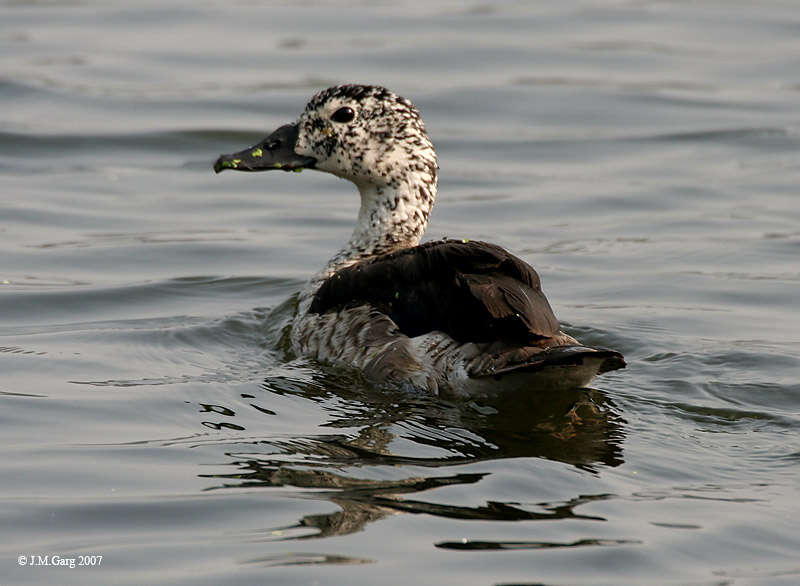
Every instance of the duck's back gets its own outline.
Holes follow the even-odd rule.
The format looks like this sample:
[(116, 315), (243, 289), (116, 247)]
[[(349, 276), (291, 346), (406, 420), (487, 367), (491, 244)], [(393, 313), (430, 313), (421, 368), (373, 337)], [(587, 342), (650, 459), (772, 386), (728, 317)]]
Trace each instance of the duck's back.
[(434, 331), (444, 332), (459, 342), (502, 342), (519, 345), (542, 344), (559, 332), (559, 324), (541, 288), (539, 277), (532, 267), (499, 246), (479, 241), (455, 240), (440, 240), (363, 261), (341, 270), (325, 281), (317, 291), (310, 307), (311, 312), (320, 314), (358, 305), (370, 305), (389, 316), (405, 336), (414, 337)]

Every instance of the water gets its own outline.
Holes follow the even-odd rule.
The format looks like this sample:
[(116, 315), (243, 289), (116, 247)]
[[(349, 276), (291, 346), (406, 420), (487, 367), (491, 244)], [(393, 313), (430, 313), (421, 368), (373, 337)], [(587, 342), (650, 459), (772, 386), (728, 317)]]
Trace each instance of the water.
[[(566, 584), (796, 584), (800, 579), (798, 516), (800, 206), (797, 202), (800, 17), (794, 2), (719, 2), (373, 3), (27, 2), (0, 3), (0, 447), (1, 582), (17, 584), (311, 584)], [(323, 174), (212, 174), (215, 156), (241, 148), (296, 117), (313, 91), (343, 81), (381, 83), (416, 101), (441, 156), (441, 190), (428, 236), (481, 238), (506, 246), (537, 266), (556, 314), (581, 341), (623, 350), (630, 367), (598, 378), (594, 389), (509, 397), (490, 405), (382, 392), (343, 372), (289, 356), (281, 333), (291, 318), (293, 294), (348, 236), (358, 204), (351, 186)], [(37, 556), (104, 556), (98, 567), (30, 567)]]

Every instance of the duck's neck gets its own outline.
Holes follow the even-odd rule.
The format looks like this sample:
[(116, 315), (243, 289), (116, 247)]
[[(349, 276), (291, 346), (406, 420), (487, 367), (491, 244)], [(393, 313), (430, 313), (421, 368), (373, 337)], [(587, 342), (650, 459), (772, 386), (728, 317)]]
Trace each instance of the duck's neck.
[(436, 194), (437, 186), (435, 166), (409, 173), (406, 181), (391, 181), (387, 183), (377, 184), (369, 182), (358, 184), (361, 202), (356, 226), (346, 246), (337, 253), (318, 276), (323, 279), (328, 277), (338, 270), (356, 262), (378, 255), (393, 252), (418, 245), (425, 231)]
[(430, 189), (418, 182), (409, 182), (394, 186), (390, 184), (381, 186), (370, 184), (359, 186), (361, 202), (356, 226), (346, 248), (358, 256), (370, 256), (387, 253), (419, 244), (426, 228), (435, 195)]

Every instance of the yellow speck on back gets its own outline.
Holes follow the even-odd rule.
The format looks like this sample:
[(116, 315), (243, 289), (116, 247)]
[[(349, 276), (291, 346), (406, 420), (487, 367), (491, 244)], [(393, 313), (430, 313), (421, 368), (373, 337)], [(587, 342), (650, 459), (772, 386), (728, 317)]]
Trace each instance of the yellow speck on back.
[(263, 151), (261, 148), (257, 148), (250, 152), (252, 157), (257, 158), (259, 158), (263, 156)]
[(238, 168), (238, 166), (241, 161), (241, 159), (233, 159), (231, 162), (230, 166), (233, 168)]
[(464, 243), (468, 243), (471, 241), (468, 239), (462, 239), (461, 242)]

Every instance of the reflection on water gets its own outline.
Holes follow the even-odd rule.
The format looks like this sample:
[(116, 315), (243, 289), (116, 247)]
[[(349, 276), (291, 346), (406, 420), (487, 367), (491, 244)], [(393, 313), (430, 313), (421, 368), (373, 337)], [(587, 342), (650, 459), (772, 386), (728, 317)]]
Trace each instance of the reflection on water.
[[(329, 376), (304, 384), (296, 378), (280, 377), (264, 380), (262, 403), (270, 404), (269, 394), (292, 394), (325, 406), (328, 417), (323, 427), (347, 431), (340, 434), (255, 440), (244, 449), (226, 453), (235, 472), (202, 476), (223, 481), (207, 490), (230, 488), (283, 487), (314, 489), (313, 498), (329, 500), (340, 507), (337, 512), (304, 516), (296, 525), (269, 528), (270, 539), (305, 539), (347, 534), (362, 530), (369, 523), (398, 512), (427, 514), (443, 518), (500, 521), (568, 519), (605, 520), (596, 516), (579, 514), (575, 509), (584, 503), (605, 499), (605, 495), (575, 497), (565, 502), (535, 504), (535, 511), (519, 504), (491, 501), (481, 506), (458, 506), (429, 501), (416, 495), (446, 486), (480, 483), (489, 473), (452, 473), (452, 467), (489, 460), (536, 457), (567, 463), (589, 472), (601, 465), (613, 467), (622, 464), (623, 421), (604, 392), (588, 389), (508, 395), (483, 404), (450, 402), (423, 395), (398, 396), (365, 387), (355, 374), (330, 371)], [(228, 418), (236, 414), (225, 406), (200, 404), (202, 413), (219, 413), (229, 420), (216, 423), (204, 421), (203, 426), (245, 430)], [(370, 477), (379, 468), (401, 471), (408, 469), (411, 474), (391, 479)], [(260, 412), (275, 416), (254, 401), (249, 404)], [(251, 393), (244, 399), (257, 399)]]
[(324, 554), (306, 553), (293, 552), (288, 554), (258, 557), (244, 560), (242, 564), (255, 564), (268, 567), (287, 566), (318, 565), (332, 565), (357, 564), (372, 563), (374, 560), (363, 559), (354, 557)]

